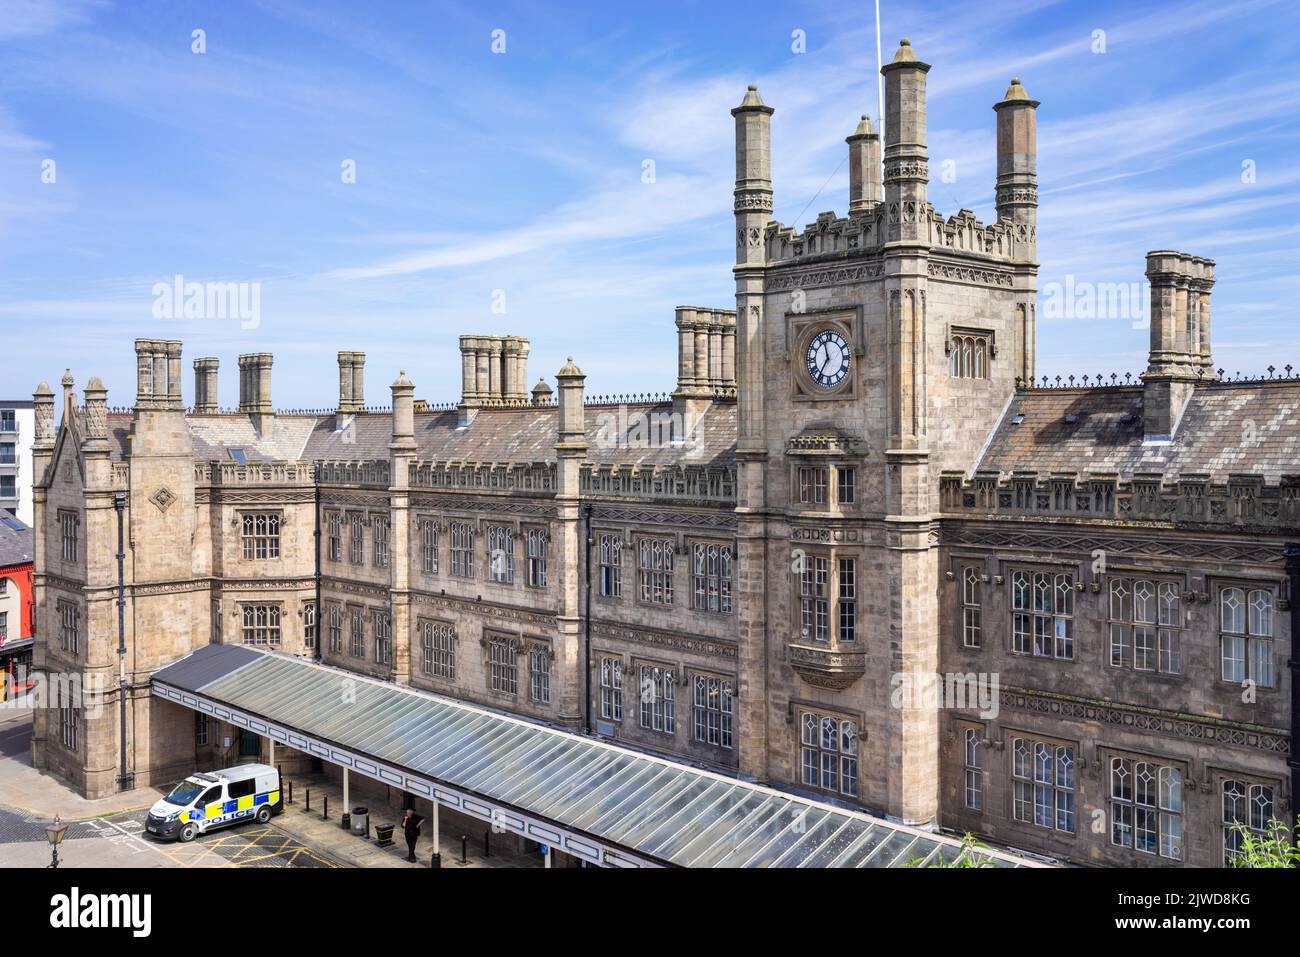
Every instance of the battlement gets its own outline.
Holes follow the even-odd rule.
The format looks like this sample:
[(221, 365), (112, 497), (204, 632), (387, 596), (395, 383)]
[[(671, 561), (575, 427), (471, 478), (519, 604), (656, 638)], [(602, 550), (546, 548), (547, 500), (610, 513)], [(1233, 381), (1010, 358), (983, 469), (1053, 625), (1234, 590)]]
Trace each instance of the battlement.
[[(771, 266), (861, 255), (877, 256), (888, 237), (888, 219), (896, 222), (900, 213), (896, 205), (887, 208), (880, 206), (865, 214), (840, 217), (833, 212), (820, 213), (816, 221), (805, 226), (802, 232), (774, 221), (768, 224), (764, 235), (767, 261)], [(1026, 244), (1016, 227), (1009, 220), (987, 225), (980, 221), (971, 210), (963, 209), (946, 219), (927, 202), (914, 222), (920, 227), (920, 240), (939, 250), (973, 254), (1010, 263), (1024, 258), (1027, 253)]]

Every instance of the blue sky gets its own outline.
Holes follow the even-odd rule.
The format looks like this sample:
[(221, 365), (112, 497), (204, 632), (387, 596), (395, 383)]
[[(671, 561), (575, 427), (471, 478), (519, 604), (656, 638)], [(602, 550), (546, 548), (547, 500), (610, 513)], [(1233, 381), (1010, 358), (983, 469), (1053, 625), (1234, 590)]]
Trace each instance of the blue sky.
[[(847, 207), (846, 137), (862, 112), (877, 112), (871, 3), (380, 3), (230, 0), (222, 3), (0, 0), (0, 381), (0, 393), (21, 397), (70, 366), (79, 385), (99, 374), (114, 405), (133, 401), (135, 336), (184, 339), (187, 399), (192, 357), (219, 355), (223, 405), (237, 400), (237, 353), (274, 352), (274, 399), (280, 407), (333, 406), (338, 349), (365, 349), (369, 402), (387, 404), (387, 384), (404, 368), (430, 402), (458, 397), (460, 333), (521, 334), (533, 339), (529, 377), (552, 376), (571, 351), (596, 392), (670, 390), (675, 376), (674, 305), (732, 305), (732, 108), (756, 81), (773, 116), (775, 218), (794, 226)], [(1213, 309), (1216, 360), (1231, 371), (1299, 361), (1293, 316), (1300, 293), (1300, 14), (1287, 2), (1092, 3), (1033, 0), (1011, 5), (882, 2), (885, 57), (905, 34), (929, 63), (930, 199), (946, 217), (964, 206), (993, 219), (994, 104), (1019, 74), (1039, 108), (1040, 287), (1070, 275), (1083, 282), (1140, 281), (1147, 249), (1175, 247), (1219, 261)], [(1039, 373), (1141, 372), (1149, 334), (1125, 319), (1039, 321)], [(154, 319), (153, 285), (179, 274), (192, 281), (261, 283), (261, 319), (255, 330), (230, 319)], [(206, 31), (206, 53), (191, 52), (193, 29)], [(356, 183), (342, 183), (343, 161), (356, 161)], [(792, 31), (805, 31), (806, 53), (792, 52)], [(505, 30), (506, 53), (490, 50), (496, 29)], [(655, 183), (642, 183), (644, 160), (655, 160)], [(57, 180), (42, 183), (43, 162), (53, 159)], [(938, 181), (943, 161), (952, 160), (955, 181)], [(1093, 52), (1095, 30), (1105, 30), (1105, 53)]]

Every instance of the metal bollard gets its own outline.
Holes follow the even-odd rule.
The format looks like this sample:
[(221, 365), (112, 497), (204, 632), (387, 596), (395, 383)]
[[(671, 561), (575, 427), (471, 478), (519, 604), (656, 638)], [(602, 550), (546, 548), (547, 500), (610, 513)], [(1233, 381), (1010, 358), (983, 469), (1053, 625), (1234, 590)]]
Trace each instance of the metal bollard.
[(460, 862), (463, 866), (468, 863), (467, 858), (467, 845), (468, 837), (462, 834), (462, 857)]
[(288, 796), (287, 801), (288, 804), (293, 804), (293, 782), (289, 780), (287, 787)]
[(441, 854), (435, 851), (431, 856), (430, 864), (430, 868), (441, 869)]
[(305, 811), (310, 813), (311, 809), (311, 792), (310, 788), (306, 788), (306, 796)]
[(484, 831), (484, 858), (490, 858), (490, 843), (491, 829)]
[(328, 820), (328, 795), (325, 795), (323, 799), (323, 809), (322, 820)]
[(365, 820), (365, 837), (368, 841), (371, 836), (370, 831), (370, 827), (371, 821), (370, 816), (371, 815), (367, 814)]

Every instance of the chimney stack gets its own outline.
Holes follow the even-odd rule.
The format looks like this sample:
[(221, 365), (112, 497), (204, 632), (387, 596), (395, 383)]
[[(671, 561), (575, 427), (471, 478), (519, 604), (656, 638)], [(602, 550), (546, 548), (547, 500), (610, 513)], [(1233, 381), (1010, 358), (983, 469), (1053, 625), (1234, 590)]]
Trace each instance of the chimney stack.
[(182, 342), (174, 340), (158, 340), (136, 339), (135, 346), (137, 357), (137, 410), (174, 411), (183, 411), (181, 392), (181, 368)]
[(273, 422), (274, 412), (271, 396), (271, 371), (274, 357), (268, 353), (240, 355), (238, 359), (240, 371), (240, 411), (250, 415), (259, 435), (265, 435)]
[(479, 407), (524, 404), (528, 403), (527, 374), (527, 358), (530, 351), (530, 344), (527, 338), (516, 336), (460, 336), (460, 345), (462, 360), (462, 393), (461, 406), (463, 410)]
[(1209, 319), (1211, 289), (1214, 283), (1214, 261), (1170, 249), (1148, 252), (1146, 273), (1151, 287), (1150, 350), (1148, 368), (1142, 377), (1144, 384), (1144, 432), (1147, 440), (1161, 441), (1172, 438), (1183, 410), (1196, 384), (1217, 379), (1212, 367)]
[(193, 367), (195, 374), (195, 391), (194, 406), (196, 414), (214, 414), (219, 412), (218, 395), (218, 381), (219, 359), (214, 357), (202, 357), (194, 360)]
[(364, 387), (364, 375), (365, 353), (359, 352), (342, 352), (338, 352), (339, 379), (339, 398), (336, 413), (340, 415), (364, 411), (365, 406)]
[(1038, 201), (1036, 167), (1036, 112), (1039, 102), (1030, 98), (1019, 78), (1014, 77), (1002, 101), (993, 106), (997, 114), (997, 157), (996, 208), (999, 221), (1010, 220), (1015, 228), (1013, 259), (1033, 262), (1036, 258), (1036, 221)]
[(903, 38), (893, 60), (880, 69), (885, 78), (886, 137), (884, 153), (884, 190), (888, 213), (887, 240), (892, 241), (921, 241), (922, 225), (928, 207), (928, 154), (926, 140), (926, 78), (930, 65), (920, 61), (907, 38)]
[(883, 190), (881, 179), (880, 137), (871, 124), (868, 116), (863, 114), (855, 132), (845, 139), (849, 149), (850, 197), (848, 212), (850, 216), (867, 214), (876, 208), (883, 200)]
[(108, 391), (98, 376), (92, 376), (85, 388), (85, 416), (83, 426), (83, 451), (108, 453), (107, 426), (107, 397)]
[(682, 306), (675, 310), (679, 344), (679, 369), (677, 389), (673, 392), (674, 412), (686, 412), (690, 422), (707, 402), (719, 398), (734, 398), (737, 392), (736, 373), (736, 315), (734, 311)]

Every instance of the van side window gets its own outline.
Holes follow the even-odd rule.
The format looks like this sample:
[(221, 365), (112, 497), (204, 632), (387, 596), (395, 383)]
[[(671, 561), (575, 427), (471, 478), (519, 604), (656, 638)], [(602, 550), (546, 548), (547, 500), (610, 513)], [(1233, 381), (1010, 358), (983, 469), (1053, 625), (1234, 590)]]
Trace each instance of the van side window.
[(221, 797), (221, 789), (219, 785), (208, 789), (196, 803), (196, 806), (201, 807), (219, 801)]
[(227, 785), (228, 791), (228, 798), (233, 800), (242, 797), (255, 794), (256, 786), (255, 779), (250, 778), (245, 780), (236, 782), (231, 782)]

